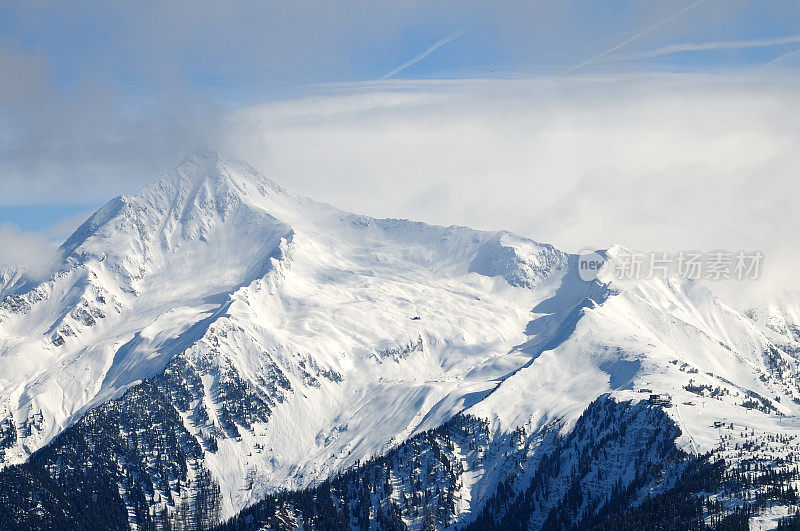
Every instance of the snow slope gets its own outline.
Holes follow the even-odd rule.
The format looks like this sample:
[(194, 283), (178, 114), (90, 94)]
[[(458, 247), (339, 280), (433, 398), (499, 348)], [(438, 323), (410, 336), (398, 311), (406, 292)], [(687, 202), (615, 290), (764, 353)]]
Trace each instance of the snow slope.
[(654, 394), (669, 395), (674, 406), (666, 410), (683, 432), (679, 442), (685, 451), (703, 453), (718, 447), (720, 440), (718, 422), (733, 422), (775, 433), (800, 434), (800, 364), (797, 340), (786, 334), (783, 326), (770, 327), (730, 308), (703, 285), (694, 281), (675, 278), (664, 280), (657, 278), (624, 283), (613, 281), (609, 272), (613, 261), (628, 251), (619, 246), (608, 250), (609, 259), (599, 280), (604, 282), (609, 295), (600, 303), (585, 307), (574, 331), (565, 341), (537, 357), (531, 364), (504, 381), (495, 392), (467, 412), (493, 420), (497, 430), (508, 431), (520, 426), (543, 427), (556, 420), (564, 421), (564, 432), (568, 431), (589, 402), (605, 393), (619, 400), (643, 400)]

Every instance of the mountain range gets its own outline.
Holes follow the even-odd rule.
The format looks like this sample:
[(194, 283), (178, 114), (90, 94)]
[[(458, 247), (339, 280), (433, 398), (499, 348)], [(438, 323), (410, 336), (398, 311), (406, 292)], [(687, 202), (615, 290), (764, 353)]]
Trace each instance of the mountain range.
[(135, 196), (118, 196), (97, 211), (58, 248), (58, 264), (45, 279), (7, 263), (0, 270), (0, 528), (182, 528), (457, 529), (684, 528), (796, 525), (800, 440), (800, 299), (792, 296), (742, 312), (726, 304), (703, 283), (678, 277), (617, 281), (608, 270), (630, 252), (621, 245), (597, 252), (606, 263), (597, 279), (583, 280), (578, 273), (578, 256), (515, 234), (355, 215), (292, 193), (241, 162), (199, 149)]

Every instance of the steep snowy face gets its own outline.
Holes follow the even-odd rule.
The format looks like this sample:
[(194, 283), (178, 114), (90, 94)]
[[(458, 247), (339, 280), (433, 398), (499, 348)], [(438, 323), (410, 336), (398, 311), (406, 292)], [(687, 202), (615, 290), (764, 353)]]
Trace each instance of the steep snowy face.
[(24, 272), (23, 268), (10, 264), (0, 262), (0, 297), (4, 296), (7, 292), (11, 292), (19, 283), (24, 282)]
[(19, 462), (96, 406), (157, 375), (176, 388), (169, 396), (190, 396), (176, 404), (187, 431), (199, 441), (217, 441), (202, 459), (223, 490), (227, 515), (268, 491), (286, 485), (303, 485), (396, 444), (417, 431), (436, 426), (485, 396), (500, 380), (529, 361), (529, 354), (516, 348), (532, 338), (526, 330), (533, 308), (557, 290), (568, 267), (569, 256), (551, 247), (503, 232), (483, 232), (461, 227), (439, 227), (402, 220), (379, 220), (346, 213), (288, 192), (245, 165), (206, 151), (192, 153), (179, 167), (131, 197), (116, 198), (100, 209), (62, 245), (63, 263), (47, 282), (8, 285), (0, 309), (0, 416), (14, 429), (0, 436), (4, 463)]
[(132, 293), (167, 299), (195, 298), (209, 290), (227, 291), (262, 275), (276, 244), (275, 237), (290, 237), (290, 227), (254, 204), (251, 198), (275, 197), (282, 192), (277, 186), (242, 163), (229, 163), (216, 154), (198, 151), (187, 157), (178, 168), (145, 188), (136, 197), (119, 197), (104, 205), (61, 246), (67, 268), (75, 264), (102, 264), (98, 269), (113, 276), (122, 288)]
[(773, 303), (764, 306), (751, 308), (746, 312), (747, 316), (782, 337), (785, 341), (796, 342), (800, 341), (800, 294), (789, 292), (782, 293)]
[(0, 309), (0, 394), (3, 408), (18, 426), (36, 425), (34, 430), (24, 429), (16, 444), (6, 450), (7, 460), (18, 460), (48, 441), (88, 407), (116, 395), (135, 382), (158, 371), (219, 312), (230, 293), (264, 274), (281, 255), (281, 245), (291, 239), (291, 227), (248, 202), (248, 195), (279, 195), (278, 187), (242, 164), (227, 163), (214, 153), (195, 152), (174, 171), (142, 190), (137, 196), (116, 198), (100, 209), (62, 245), (63, 262), (50, 280), (37, 284), (9, 276)]
[(800, 434), (800, 344), (792, 333), (792, 306), (785, 304), (760, 320), (732, 309), (700, 283), (678, 278), (617, 282), (608, 271), (626, 250), (613, 247), (600, 280), (607, 287), (604, 299), (582, 307), (580, 319), (569, 335), (537, 356), (530, 364), (503, 382), (494, 393), (468, 412), (491, 420), (504, 432), (521, 426), (536, 429), (558, 422), (568, 431), (589, 403), (604, 392), (620, 400), (648, 400), (651, 393), (669, 397), (667, 412), (683, 431), (678, 443), (693, 454), (719, 448), (719, 423), (732, 423), (774, 434)]

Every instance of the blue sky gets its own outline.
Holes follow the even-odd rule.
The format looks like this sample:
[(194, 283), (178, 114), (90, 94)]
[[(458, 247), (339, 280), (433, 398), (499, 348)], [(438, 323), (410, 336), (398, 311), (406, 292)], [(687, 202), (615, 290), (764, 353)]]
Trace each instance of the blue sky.
[[(192, 2), (145, 3), (73, 2), (4, 2), (0, 8), (0, 43), (7, 56), (30, 60), (29, 71), (39, 68), (44, 90), (68, 98), (88, 85), (127, 109), (179, 96), (224, 106), (258, 103), (270, 99), (290, 96), (310, 84), (376, 80), (450, 34), (463, 34), (393, 77), (410, 78), (529, 76), (558, 74), (635, 36), (626, 46), (581, 69), (585, 72), (632, 71), (709, 71), (746, 68), (765, 64), (799, 47), (797, 42), (762, 46), (747, 46), (748, 41), (798, 35), (800, 6), (797, 1), (758, 2), (707, 0), (699, 2), (477, 2), (342, 2), (330, 3), (238, 2), (226, 3)], [(693, 44), (738, 42), (741, 46), (640, 57), (634, 56), (674, 44)], [(5, 65), (5, 70), (24, 75), (25, 65)]]
[[(82, 216), (96, 209), (99, 205), (93, 203), (81, 204), (56, 204), (8, 205), (0, 205), (0, 219), (7, 223), (11, 223), (27, 231), (46, 231), (59, 222)], [(62, 234), (54, 234), (53, 235), (61, 238)]]
[[(782, 252), (795, 247), (793, 237), (776, 229), (800, 224), (786, 212), (800, 210), (790, 200), (796, 189), (800, 55), (800, 1), (733, 1), (421, 2), (179, 2), (0, 2), (0, 254), (24, 240), (58, 240), (96, 207), (120, 193), (130, 194), (174, 165), (199, 143), (243, 157), (288, 187), (348, 209), (369, 214), (511, 229), (567, 247), (615, 241), (644, 246), (663, 241), (672, 246), (754, 245), (767, 238)], [(670, 205), (637, 200), (645, 191)], [(705, 222), (710, 208), (715, 219), (728, 219), (732, 225)]]

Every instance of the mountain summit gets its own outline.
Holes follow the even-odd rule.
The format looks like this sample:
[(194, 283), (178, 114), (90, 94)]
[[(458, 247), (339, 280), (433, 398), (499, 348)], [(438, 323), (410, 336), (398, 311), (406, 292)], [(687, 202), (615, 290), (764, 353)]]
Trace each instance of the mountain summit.
[[(609, 491), (631, 484), (651, 463), (725, 449), (719, 430), (722, 423), (750, 427), (770, 436), (800, 433), (799, 341), (786, 324), (735, 312), (704, 287), (686, 280), (643, 280), (621, 286), (606, 275), (586, 283), (576, 274), (577, 257), (517, 235), (349, 214), (287, 191), (243, 163), (200, 149), (134, 197), (118, 197), (99, 209), (61, 245), (62, 263), (46, 282), (19, 282), (19, 273), (10, 267), (0, 283), (0, 463), (42, 467), (54, 483), (75, 489), (92, 501), (68, 500), (87, 519), (100, 498), (131, 526), (156, 527), (166, 522), (221, 521), (282, 488), (312, 489), (341, 471), (381, 477), (387, 498), (358, 497), (367, 514), (397, 515), (407, 526), (423, 527), (428, 510), (440, 525), (476, 521), (501, 491), (522, 494), (553, 452), (572, 455), (561, 437), (583, 446), (585, 433), (603, 434), (630, 469), (611, 464), (586, 475), (585, 495), (603, 508)], [(557, 476), (538, 508), (519, 509), (538, 528), (564, 499), (569, 478)], [(608, 431), (608, 422), (629, 425), (647, 444), (647, 456), (632, 457), (636, 445), (621, 439), (624, 428)], [(10, 467), (0, 481), (21, 481), (39, 496), (49, 487), (38, 471), (27, 479), (10, 480), (20, 469)], [(382, 471), (363, 472), (364, 461), (386, 455)], [(660, 493), (669, 485), (645, 478), (636, 483)], [(390, 459), (409, 451), (414, 468)], [(420, 512), (417, 497), (441, 504)], [(284, 516), (304, 520), (308, 515), (296, 507)], [(423, 468), (425, 450), (439, 456)], [(672, 405), (656, 416), (651, 405)], [(625, 252), (616, 247), (607, 260)]]

